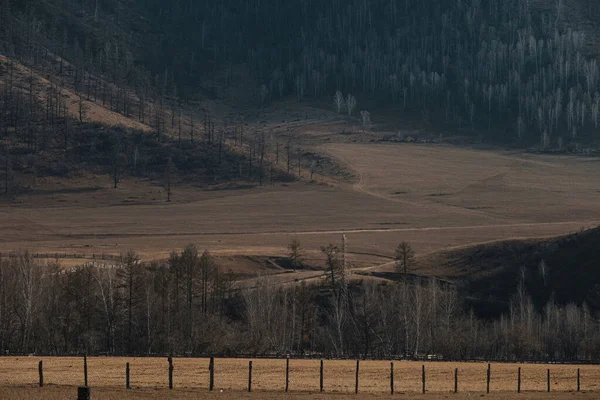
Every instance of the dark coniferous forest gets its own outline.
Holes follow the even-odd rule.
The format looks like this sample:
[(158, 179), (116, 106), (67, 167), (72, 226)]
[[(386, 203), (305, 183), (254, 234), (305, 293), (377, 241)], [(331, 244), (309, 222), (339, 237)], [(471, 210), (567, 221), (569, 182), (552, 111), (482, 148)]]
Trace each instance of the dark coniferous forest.
[(205, 84), (209, 73), (217, 71), (221, 84), (227, 86), (236, 73), (236, 66), (244, 64), (256, 81), (256, 105), (288, 96), (306, 99), (330, 98), (338, 90), (378, 105), (396, 105), (399, 110), (450, 128), (476, 131), (480, 139), (558, 148), (596, 139), (600, 99), (598, 64), (593, 57), (594, 37), (576, 29), (596, 19), (600, 6), (594, 2), (509, 0), (413, 1), (363, 0), (341, 1), (177, 1), (35, 0), (19, 1), (3, 0), (1, 51), (33, 63), (42, 63), (48, 50), (66, 58), (82, 71), (102, 77), (136, 92), (142, 98), (193, 100), (206, 92)]

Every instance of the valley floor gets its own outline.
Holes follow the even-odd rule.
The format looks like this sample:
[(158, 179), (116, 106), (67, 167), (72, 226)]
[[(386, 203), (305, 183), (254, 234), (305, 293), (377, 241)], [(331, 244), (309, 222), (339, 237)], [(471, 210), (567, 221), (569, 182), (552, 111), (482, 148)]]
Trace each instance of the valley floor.
[[(391, 269), (389, 262), (398, 243), (408, 240), (419, 255), (459, 246), (497, 240), (554, 236), (594, 226), (600, 222), (600, 187), (597, 183), (597, 171), (600, 159), (580, 157), (531, 155), (521, 152), (478, 150), (431, 144), (331, 143), (317, 147), (354, 172), (356, 179), (351, 183), (318, 176), (315, 182), (304, 181), (273, 186), (229, 188), (201, 191), (189, 186), (174, 190), (175, 203), (162, 202), (161, 188), (125, 180), (119, 189), (111, 189), (108, 181), (94, 189), (63, 193), (59, 192), (23, 196), (0, 210), (0, 252), (29, 248), (36, 252), (98, 253), (119, 254), (133, 248), (145, 259), (166, 258), (171, 251), (192, 243), (217, 255), (286, 255), (288, 244), (296, 237), (301, 241), (307, 263), (319, 264), (322, 257), (318, 248), (330, 242), (338, 243), (343, 232), (347, 234), (351, 265), (357, 268), (369, 268), (382, 264), (380, 270)], [(311, 277), (315, 272), (300, 272), (280, 279), (291, 281)]]
[[(125, 393), (125, 364), (130, 363), (131, 397), (161, 393), (208, 395), (209, 360), (202, 358), (173, 358), (173, 381), (175, 386), (172, 392), (168, 391), (168, 365), (166, 357), (159, 358), (111, 357), (88, 357), (88, 383), (94, 393)], [(577, 370), (580, 369), (580, 387), (582, 392), (600, 392), (600, 367), (592, 365), (492, 363), (490, 369), (490, 392), (496, 396), (500, 393), (507, 395), (517, 391), (518, 369), (521, 368), (521, 386), (523, 396), (547, 391), (547, 369), (551, 371), (551, 393), (575, 395), (577, 387)], [(2, 357), (0, 361), (0, 391), (28, 392), (52, 395), (53, 391), (73, 392), (76, 387), (84, 384), (83, 357)], [(424, 362), (394, 361), (394, 383), (395, 393), (416, 396), (422, 392), (421, 367), (425, 366), (427, 395), (432, 397), (453, 394), (454, 386), (454, 370), (458, 369), (458, 392), (473, 396), (485, 393), (487, 364), (482, 362)], [(211, 395), (241, 396), (248, 389), (248, 358), (215, 358), (214, 391)], [(282, 359), (253, 359), (252, 390), (271, 398), (284, 397), (286, 360)], [(336, 396), (354, 394), (356, 362), (352, 360), (324, 360), (323, 375), (324, 394)], [(320, 360), (291, 359), (289, 365), (289, 395), (302, 395), (319, 392), (319, 376)], [(359, 393), (383, 396), (390, 391), (390, 361), (360, 361)], [(38, 388), (38, 360), (43, 360), (44, 388)]]

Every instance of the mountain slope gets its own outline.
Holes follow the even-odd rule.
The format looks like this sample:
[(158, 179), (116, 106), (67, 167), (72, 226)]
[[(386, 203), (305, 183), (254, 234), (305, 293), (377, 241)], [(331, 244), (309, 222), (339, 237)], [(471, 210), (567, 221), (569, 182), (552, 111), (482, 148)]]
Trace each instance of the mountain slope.
[(557, 304), (564, 305), (570, 303), (581, 304), (585, 303), (594, 311), (600, 310), (600, 269), (597, 264), (600, 259), (600, 228), (548, 239), (503, 241), (485, 244), (434, 254), (420, 261), (425, 265), (436, 263), (441, 270), (456, 272), (448, 278), (458, 283), (463, 296), (467, 299), (478, 314), (490, 317), (507, 312), (510, 298), (516, 294), (519, 283), (523, 282), (535, 305), (539, 310), (552, 298)]

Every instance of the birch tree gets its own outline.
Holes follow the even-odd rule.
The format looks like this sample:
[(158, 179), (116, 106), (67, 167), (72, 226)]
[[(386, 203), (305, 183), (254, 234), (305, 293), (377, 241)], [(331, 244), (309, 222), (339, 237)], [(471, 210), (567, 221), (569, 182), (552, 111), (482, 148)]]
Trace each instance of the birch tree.
[(368, 111), (364, 110), (360, 112), (363, 131), (368, 129), (371, 125), (371, 121), (370, 114)]
[(94, 269), (94, 277), (98, 289), (97, 293), (104, 313), (105, 333), (105, 345), (111, 355), (116, 351), (115, 346), (116, 324), (119, 316), (118, 313), (119, 310), (118, 305), (117, 290), (118, 280), (115, 266), (107, 264), (95, 264)]
[(346, 103), (346, 107), (348, 112), (348, 116), (351, 116), (357, 104), (356, 100), (354, 96), (350, 94), (347, 95)]
[(42, 298), (43, 286), (43, 272), (44, 267), (28, 251), (15, 256), (11, 261), (16, 268), (17, 274), (17, 286), (18, 300), (15, 304), (15, 310), (20, 322), (20, 347), (22, 351), (26, 352), (30, 350), (30, 342), (34, 323), (34, 319)]
[(337, 90), (334, 97), (334, 102), (335, 110), (336, 108), (338, 114), (341, 113), (342, 109), (345, 108), (345, 102), (344, 97), (341, 91)]

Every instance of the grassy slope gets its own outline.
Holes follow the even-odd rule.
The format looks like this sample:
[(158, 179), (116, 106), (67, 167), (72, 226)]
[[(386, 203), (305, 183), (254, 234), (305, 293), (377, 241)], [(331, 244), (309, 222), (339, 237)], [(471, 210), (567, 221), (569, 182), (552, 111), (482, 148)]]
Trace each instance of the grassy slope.
[[(445, 271), (453, 271), (447, 278), (460, 282), (461, 289), (466, 297), (470, 298), (476, 311), (486, 314), (494, 314), (507, 311), (508, 301), (515, 292), (523, 270), (525, 274), (525, 285), (537, 306), (541, 307), (553, 296), (557, 303), (564, 304), (569, 302), (586, 303), (594, 310), (600, 309), (600, 271), (597, 267), (600, 256), (600, 227), (578, 233), (547, 239), (501, 241), (433, 254), (420, 261), (424, 265), (436, 264)], [(544, 280), (539, 266), (543, 259), (548, 269)]]

